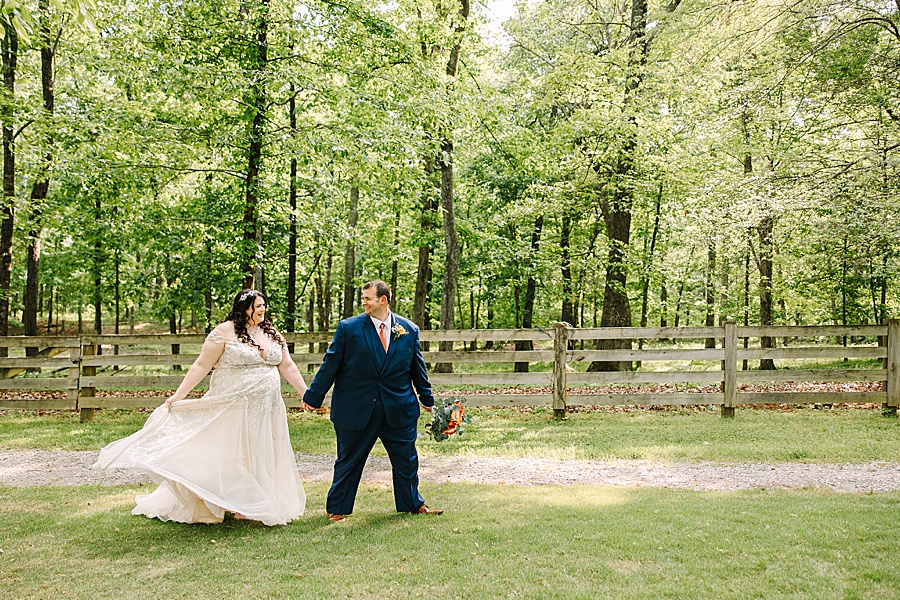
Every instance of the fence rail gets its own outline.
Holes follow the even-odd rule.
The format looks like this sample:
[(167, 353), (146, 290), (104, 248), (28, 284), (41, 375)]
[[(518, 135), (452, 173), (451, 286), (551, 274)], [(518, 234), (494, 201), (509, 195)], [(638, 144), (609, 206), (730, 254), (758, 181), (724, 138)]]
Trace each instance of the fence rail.
[[(575, 405), (720, 405), (723, 416), (733, 416), (736, 404), (799, 403), (880, 403), (894, 412), (900, 402), (900, 320), (890, 320), (884, 325), (742, 327), (728, 320), (719, 327), (671, 327), (574, 329), (562, 322), (551, 328), (523, 330), (436, 330), (420, 332), (423, 343), (452, 342), (459, 345), (452, 350), (422, 352), (427, 364), (450, 364), (466, 372), (436, 373), (429, 375), (437, 396), (463, 396), (471, 405), (551, 405), (558, 414)], [(0, 409), (79, 409), (83, 419), (91, 419), (96, 408), (150, 407), (160, 405), (165, 396), (138, 394), (137, 389), (163, 390), (176, 388), (183, 376), (183, 368), (194, 362), (205, 336), (196, 334), (156, 334), (148, 335), (98, 335), (0, 338), (0, 347), (11, 349), (13, 356), (0, 358), (0, 390), (16, 390), (15, 397), (0, 400)], [(331, 333), (289, 333), (284, 336), (293, 347), (292, 357), (311, 382)], [(780, 384), (786, 382), (882, 384), (863, 391), (748, 391), (746, 386), (761, 383)], [(808, 368), (802, 364), (775, 370), (744, 370), (738, 364), (765, 359), (796, 361), (868, 360), (867, 368)], [(761, 348), (762, 336), (783, 341), (781, 347)], [(27, 391), (56, 391), (52, 399), (31, 398)], [(516, 372), (497, 372), (497, 363), (516, 364)], [(640, 364), (637, 370), (603, 370), (632, 364)], [(287, 396), (288, 407), (300, 406), (300, 398)], [(30, 347), (29, 356), (15, 356)], [(635, 386), (648, 386), (649, 390), (635, 390)], [(208, 385), (208, 376), (199, 386)]]

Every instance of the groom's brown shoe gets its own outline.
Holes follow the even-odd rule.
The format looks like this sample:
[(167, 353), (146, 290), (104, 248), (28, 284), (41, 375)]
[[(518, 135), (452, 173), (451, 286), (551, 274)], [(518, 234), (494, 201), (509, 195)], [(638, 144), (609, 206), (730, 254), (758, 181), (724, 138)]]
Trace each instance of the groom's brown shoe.
[(329, 520), (336, 523), (340, 522), (344, 522), (346, 519), (345, 515), (338, 514), (326, 513), (328, 517)]
[(428, 506), (424, 504), (410, 514), (424, 514), (439, 515), (445, 512), (441, 509), (433, 509), (428, 507)]

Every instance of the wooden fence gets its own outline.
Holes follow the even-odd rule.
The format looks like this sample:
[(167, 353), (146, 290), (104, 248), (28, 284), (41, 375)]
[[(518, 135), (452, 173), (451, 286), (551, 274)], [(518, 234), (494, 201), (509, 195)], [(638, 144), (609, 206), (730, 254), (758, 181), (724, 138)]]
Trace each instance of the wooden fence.
[[(421, 332), (422, 345), (434, 347), (440, 342), (454, 342), (453, 351), (424, 351), (428, 365), (452, 363), (454, 372), (429, 375), (437, 396), (460, 396), (470, 405), (547, 405), (559, 415), (572, 405), (719, 405), (723, 416), (733, 416), (737, 404), (796, 403), (879, 403), (895, 412), (900, 402), (900, 320), (891, 320), (886, 325), (740, 327), (729, 321), (718, 327), (574, 329), (565, 324), (526, 330), (446, 330)], [(197, 354), (205, 336), (192, 334), (162, 335), (88, 335), (65, 337), (0, 337), (0, 346), (9, 348), (10, 358), (0, 358), (0, 390), (18, 390), (9, 399), (0, 399), (0, 409), (78, 409), (85, 420), (92, 418), (95, 408), (156, 407), (166, 399), (164, 393), (138, 394), (136, 390), (174, 390)], [(310, 382), (331, 334), (289, 333), (285, 337), (294, 347), (293, 359)], [(868, 391), (741, 391), (741, 384), (778, 384), (787, 382), (868, 382)], [(802, 361), (862, 360), (868, 368), (802, 368)], [(636, 370), (586, 372), (584, 366), (589, 362), (640, 364)], [(777, 370), (741, 369), (746, 360), (751, 368), (763, 358), (783, 361)], [(53, 400), (29, 395), (31, 390), (58, 390)], [(778, 340), (775, 348), (761, 348), (762, 336)], [(530, 372), (511, 372), (514, 363), (528, 363)], [(300, 398), (288, 395), (287, 406), (299, 407)], [(29, 347), (38, 349), (32, 357), (17, 356)], [(514, 350), (531, 342), (532, 350)], [(607, 345), (621, 349), (595, 349)]]

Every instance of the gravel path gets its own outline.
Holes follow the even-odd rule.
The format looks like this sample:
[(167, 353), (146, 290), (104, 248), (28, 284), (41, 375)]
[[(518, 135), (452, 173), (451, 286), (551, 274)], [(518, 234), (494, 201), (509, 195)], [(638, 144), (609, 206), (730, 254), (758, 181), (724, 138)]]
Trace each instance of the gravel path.
[[(478, 482), (520, 485), (575, 484), (654, 487), (721, 491), (760, 488), (792, 489), (810, 487), (826, 488), (836, 492), (882, 492), (900, 489), (900, 464), (883, 462), (849, 465), (833, 465), (794, 463), (664, 463), (635, 460), (580, 461), (527, 458), (510, 459), (432, 456), (423, 458), (420, 465), (420, 480), (431, 483), (452, 482)], [(144, 475), (126, 471), (101, 472), (91, 468), (99, 452), (27, 450), (0, 451), (0, 486), (72, 486), (90, 484), (111, 485), (130, 484), (150, 481)], [(333, 457), (329, 455), (298, 455), (297, 460), (302, 481), (330, 481)], [(363, 478), (364, 483), (390, 483), (390, 465), (386, 458), (372, 456), (369, 460)]]

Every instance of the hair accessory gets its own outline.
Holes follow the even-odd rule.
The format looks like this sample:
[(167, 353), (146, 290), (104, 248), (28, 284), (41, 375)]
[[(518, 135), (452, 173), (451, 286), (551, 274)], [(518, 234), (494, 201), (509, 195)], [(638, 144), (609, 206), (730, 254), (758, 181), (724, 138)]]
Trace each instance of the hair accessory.
[(247, 290), (240, 295), (238, 299), (239, 303), (244, 301), (248, 298), (252, 296), (257, 296), (258, 292), (255, 290)]

